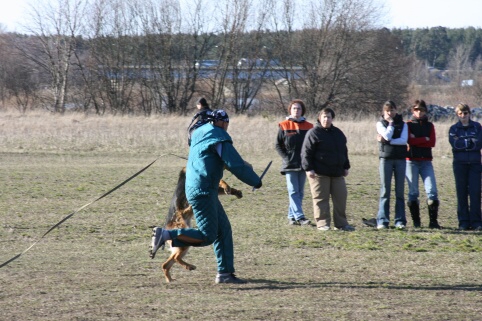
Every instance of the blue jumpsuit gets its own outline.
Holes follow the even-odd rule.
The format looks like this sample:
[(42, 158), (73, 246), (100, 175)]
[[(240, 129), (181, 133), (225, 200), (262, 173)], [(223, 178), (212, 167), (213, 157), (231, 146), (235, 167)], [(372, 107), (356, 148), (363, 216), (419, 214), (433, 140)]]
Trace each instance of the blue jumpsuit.
[[(194, 131), (191, 140), (191, 144), (187, 166), (185, 190), (187, 199), (192, 206), (198, 229), (188, 228), (169, 231), (172, 239), (172, 246), (176, 247), (189, 246), (205, 246), (213, 244), (218, 267), (218, 273), (234, 273), (234, 261), (232, 232), (230, 222), (218, 198), (218, 188), (219, 182), (223, 176), (223, 171), (225, 167), (239, 179), (250, 186), (258, 186), (261, 182), (259, 176), (254, 172), (251, 166), (247, 165), (233, 146), (231, 137), (225, 130), (210, 124), (205, 124)], [(179, 234), (204, 241), (199, 244), (187, 244), (176, 238)], [(216, 145), (222, 143), (222, 152), (221, 158), (216, 150)]]

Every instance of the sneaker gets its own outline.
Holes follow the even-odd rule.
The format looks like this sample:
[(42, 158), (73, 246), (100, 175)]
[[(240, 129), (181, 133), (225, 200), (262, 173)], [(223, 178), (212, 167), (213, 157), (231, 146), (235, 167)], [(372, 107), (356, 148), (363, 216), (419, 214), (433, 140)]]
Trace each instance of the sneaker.
[(311, 221), (305, 218), (303, 218), (297, 221), (300, 225), (308, 225), (312, 222)]
[(475, 231), (482, 231), (482, 226), (477, 226), (479, 227), (475, 227), (474, 230)]
[(321, 231), (326, 231), (330, 230), (330, 226), (320, 226), (316, 228)]
[(243, 280), (236, 277), (234, 273), (230, 273), (232, 274), (224, 275), (226, 276), (217, 275), (215, 281), (216, 284), (222, 284), (220, 283), (227, 284), (245, 284), (248, 282), (245, 280)]
[(379, 224), (378, 226), (377, 224), (377, 229), (379, 230), (388, 229), (388, 226), (387, 226), (383, 224)]
[(154, 259), (156, 253), (159, 248), (164, 249), (165, 241), (162, 240), (162, 233), (163, 229), (159, 227), (154, 227), (152, 231), (152, 237), (151, 244), (149, 252), (151, 260), (152, 259)]
[(403, 224), (398, 224), (394, 227), (399, 230), (403, 230), (407, 227)]
[(345, 225), (347, 226), (344, 226), (340, 228), (335, 227), (334, 230), (352, 231), (355, 231), (355, 228), (354, 227), (350, 225)]
[(299, 225), (299, 222), (297, 221), (293, 218), (288, 218), (288, 224), (291, 225)]

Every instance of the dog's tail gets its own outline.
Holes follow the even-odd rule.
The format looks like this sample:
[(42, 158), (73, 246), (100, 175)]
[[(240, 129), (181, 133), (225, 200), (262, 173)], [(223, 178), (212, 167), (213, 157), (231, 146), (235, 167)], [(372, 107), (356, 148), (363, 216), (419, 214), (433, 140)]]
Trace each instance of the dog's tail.
[(186, 170), (185, 166), (180, 172), (176, 188), (173, 194), (164, 227), (172, 221), (176, 213), (179, 209), (183, 209), (189, 206), (185, 193)]

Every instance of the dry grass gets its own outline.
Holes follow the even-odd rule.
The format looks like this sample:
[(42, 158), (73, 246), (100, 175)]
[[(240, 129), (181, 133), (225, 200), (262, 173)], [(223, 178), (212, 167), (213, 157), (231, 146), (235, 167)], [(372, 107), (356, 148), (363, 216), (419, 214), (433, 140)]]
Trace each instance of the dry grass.
[[(85, 116), (81, 114), (51, 115), (39, 112), (25, 115), (11, 114), (0, 114), (0, 151), (7, 152), (22, 152), (41, 151), (51, 153), (78, 152), (98, 153), (103, 152), (142, 153), (155, 154), (154, 151), (167, 152), (177, 152), (186, 155), (188, 151), (186, 140), (186, 128), (190, 121), (190, 117), (156, 117), (144, 118), (140, 117), (90, 116)], [(231, 116), (231, 122), (229, 132), (233, 138), (236, 146), (242, 153), (264, 154), (268, 151), (274, 151), (274, 146), (277, 129), (277, 123), (283, 119), (271, 116), (261, 117)], [(335, 121), (335, 125), (343, 130), (348, 139), (350, 155), (377, 155), (375, 119)], [(451, 151), (447, 136), (451, 123), (444, 122), (435, 124), (438, 137), (437, 147), (434, 151), (435, 156), (450, 157)], [(316, 119), (308, 119), (314, 123)]]
[[(375, 231), (361, 225), (361, 217), (371, 217), (376, 213), (379, 183), (373, 121), (337, 122), (349, 138), (353, 170), (347, 180), (349, 192), (348, 206), (350, 223), (358, 229), (354, 233), (336, 232), (321, 233), (312, 227), (289, 227), (286, 223), (287, 196), (284, 178), (277, 172), (281, 162), (274, 149), (277, 119), (234, 117), (229, 129), (236, 145), (259, 173), (271, 158), (274, 162), (264, 181), (264, 187), (254, 193), (227, 172), (225, 178), (229, 184), (244, 191), (242, 200), (226, 197), (221, 200), (232, 222), (235, 241), (235, 260), (238, 276), (250, 280), (246, 286), (214, 286), (215, 262), (211, 247), (191, 249), (187, 259), (199, 268), (190, 272), (174, 267), (172, 272), (177, 281), (165, 285), (160, 265), (168, 254), (162, 251), (151, 261), (147, 253), (151, 225), (162, 223), (168, 208), (178, 171), (185, 161), (169, 156), (160, 159), (154, 166), (114, 193), (80, 212), (51, 233), (26, 254), (0, 270), (0, 320), (11, 320), (312, 320), (478, 320), (482, 312), (482, 288), (480, 280), (482, 261), (482, 233), (456, 231), (454, 184), (449, 159), (444, 148), (448, 124), (437, 124), (439, 139), (434, 162), (442, 204), (440, 214), (443, 230)], [(69, 213), (104, 193), (137, 171), (157, 156), (169, 152), (187, 156), (185, 132), (189, 118), (127, 118), (29, 115), (23, 116), (0, 114), (0, 261), (3, 262), (27, 248), (51, 226)], [(308, 217), (312, 217), (311, 201), (307, 193), (305, 208)], [(423, 223), (427, 224), (426, 208), (422, 205)]]

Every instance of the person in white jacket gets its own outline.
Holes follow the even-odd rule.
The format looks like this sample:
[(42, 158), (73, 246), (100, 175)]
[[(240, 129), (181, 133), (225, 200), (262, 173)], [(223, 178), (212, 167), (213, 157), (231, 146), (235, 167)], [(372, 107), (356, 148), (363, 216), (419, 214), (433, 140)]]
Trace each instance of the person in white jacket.
[(377, 216), (377, 229), (388, 229), (390, 220), (390, 196), (392, 175), (394, 176), (395, 184), (395, 228), (400, 229), (405, 229), (407, 222), (405, 212), (404, 189), (406, 166), (408, 131), (408, 126), (403, 120), (402, 116), (397, 113), (396, 104), (392, 101), (386, 101), (383, 106), (383, 115), (376, 124), (377, 134), (377, 140), (379, 144), (379, 168), (381, 185), (380, 190), (379, 208)]

